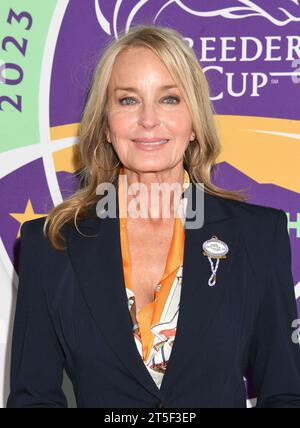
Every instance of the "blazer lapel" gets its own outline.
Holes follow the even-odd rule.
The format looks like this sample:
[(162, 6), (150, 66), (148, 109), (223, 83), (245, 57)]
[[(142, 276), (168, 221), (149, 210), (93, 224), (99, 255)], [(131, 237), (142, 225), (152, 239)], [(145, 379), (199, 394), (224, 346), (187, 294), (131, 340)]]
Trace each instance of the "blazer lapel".
[[(180, 305), (177, 324), (177, 328), (172, 350), (160, 390), (164, 395), (169, 396), (180, 382), (180, 378), (184, 375), (184, 371), (194, 362), (192, 350), (189, 354), (190, 345), (194, 343), (197, 336), (197, 341), (204, 343), (206, 337), (209, 333), (209, 324), (216, 315), (218, 306), (222, 301), (222, 297), (230, 281), (230, 273), (236, 262), (239, 237), (239, 230), (238, 221), (227, 209), (223, 199), (204, 193), (204, 225), (198, 229), (185, 229), (185, 242)], [(220, 260), (217, 272), (217, 283), (213, 286), (209, 286), (208, 281), (212, 273), (208, 258), (203, 253), (202, 245), (205, 241), (210, 239), (214, 234), (228, 245), (229, 249), (225, 259)], [(193, 194), (197, 191), (196, 187), (193, 182), (192, 189)], [(187, 203), (192, 203), (190, 198)]]
[[(118, 196), (117, 201), (117, 217), (101, 219), (97, 217), (89, 217), (81, 222), (79, 229), (81, 233), (88, 235), (95, 235), (95, 237), (85, 238), (73, 227), (69, 230), (68, 241), (68, 252), (81, 289), (86, 302), (99, 329), (114, 353), (126, 367), (140, 384), (156, 397), (161, 400), (161, 393), (147, 370), (141, 357), (138, 352), (133, 336), (131, 320), (128, 305), (123, 272), (119, 225)], [(117, 191), (116, 180), (114, 184)]]
[[(204, 193), (204, 225), (198, 229), (186, 229), (181, 297), (175, 340), (164, 378), (160, 390), (156, 385), (139, 354), (134, 340), (128, 306), (123, 273), (121, 247), (119, 229), (119, 218), (118, 197), (116, 196), (117, 213), (116, 218), (109, 218), (101, 219), (96, 216), (83, 219), (79, 225), (81, 233), (96, 236), (87, 238), (79, 234), (75, 227), (70, 228), (68, 238), (68, 252), (83, 295), (97, 326), (115, 354), (142, 386), (159, 399), (163, 399), (175, 387), (183, 373), (182, 357), (186, 354), (187, 344), (193, 343), (195, 335), (204, 337), (207, 333), (206, 328), (220, 301), (229, 279), (229, 274), (233, 264), (239, 235), (237, 220), (228, 213), (221, 199)], [(215, 286), (209, 288), (208, 281), (211, 274), (210, 264), (207, 257), (203, 255), (202, 245), (204, 241), (209, 239), (214, 235), (229, 245), (229, 252), (226, 259), (221, 259), (217, 274), (217, 282)], [(188, 205), (198, 190), (196, 185), (191, 182), (191, 191), (188, 197)], [(198, 322), (195, 326), (194, 316), (197, 312)], [(117, 193), (117, 180), (114, 184)]]

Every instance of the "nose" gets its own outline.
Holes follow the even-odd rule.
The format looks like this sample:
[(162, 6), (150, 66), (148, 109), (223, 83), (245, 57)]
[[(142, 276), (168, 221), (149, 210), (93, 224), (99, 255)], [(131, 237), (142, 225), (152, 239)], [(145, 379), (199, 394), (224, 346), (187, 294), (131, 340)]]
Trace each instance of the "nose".
[(138, 123), (140, 125), (144, 127), (149, 128), (159, 125), (161, 121), (161, 119), (158, 112), (156, 111), (156, 107), (153, 103), (151, 104), (148, 103), (143, 105), (139, 112)]

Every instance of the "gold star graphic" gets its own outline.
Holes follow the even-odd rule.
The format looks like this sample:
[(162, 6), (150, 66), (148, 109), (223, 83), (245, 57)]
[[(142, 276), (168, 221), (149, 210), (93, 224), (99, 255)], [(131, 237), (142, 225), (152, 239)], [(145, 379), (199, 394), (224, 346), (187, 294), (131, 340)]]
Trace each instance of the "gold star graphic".
[(18, 231), (17, 238), (21, 237), (20, 236), (20, 231), (22, 224), (26, 221), (30, 220), (47, 216), (47, 214), (36, 214), (33, 209), (30, 199), (29, 198), (24, 213), (10, 213), (10, 217), (11, 216), (20, 223), (20, 226)]

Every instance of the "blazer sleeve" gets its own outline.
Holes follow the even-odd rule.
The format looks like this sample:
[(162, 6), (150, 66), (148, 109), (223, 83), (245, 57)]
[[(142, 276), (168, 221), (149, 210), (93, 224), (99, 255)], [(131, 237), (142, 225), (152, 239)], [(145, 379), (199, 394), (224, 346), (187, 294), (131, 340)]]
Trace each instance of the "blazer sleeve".
[(61, 387), (63, 378), (64, 357), (51, 321), (45, 297), (42, 273), (42, 255), (43, 239), (40, 222), (34, 220), (23, 223), (21, 230), (19, 269), (19, 281), (13, 332), (11, 355), (10, 392), (7, 401), (7, 408), (42, 407), (52, 407), (67, 408), (67, 401)]
[(266, 286), (262, 300), (250, 349), (250, 366), (251, 378), (257, 397), (257, 408), (285, 408), (300, 407), (300, 345), (293, 340), (295, 328), (291, 324), (298, 318), (291, 265), (291, 250), (287, 226), (287, 218), (284, 210), (279, 210), (273, 243), (270, 249), (269, 260), (267, 275)]

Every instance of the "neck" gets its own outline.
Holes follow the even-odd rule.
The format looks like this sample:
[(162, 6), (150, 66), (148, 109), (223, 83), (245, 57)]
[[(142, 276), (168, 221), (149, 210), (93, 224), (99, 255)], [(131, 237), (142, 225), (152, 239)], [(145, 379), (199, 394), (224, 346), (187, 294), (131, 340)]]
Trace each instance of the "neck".
[(163, 224), (174, 221), (175, 216), (186, 182), (186, 174), (182, 166), (175, 169), (156, 172), (137, 172), (124, 167), (120, 172), (122, 184), (122, 192), (126, 211), (127, 208), (127, 218), (137, 219), (157, 224)]

